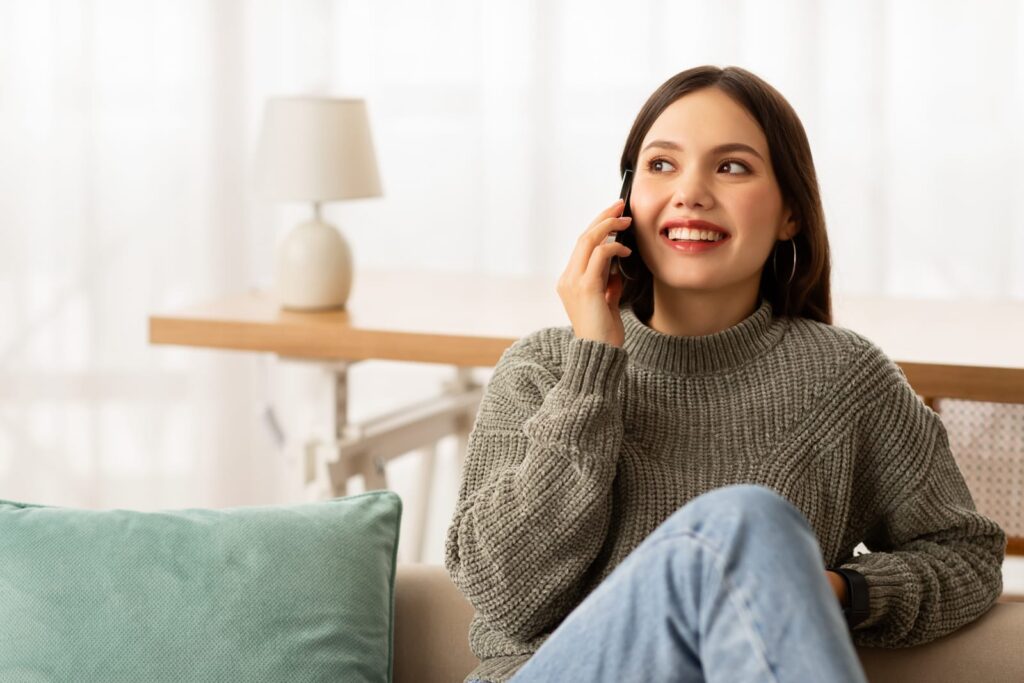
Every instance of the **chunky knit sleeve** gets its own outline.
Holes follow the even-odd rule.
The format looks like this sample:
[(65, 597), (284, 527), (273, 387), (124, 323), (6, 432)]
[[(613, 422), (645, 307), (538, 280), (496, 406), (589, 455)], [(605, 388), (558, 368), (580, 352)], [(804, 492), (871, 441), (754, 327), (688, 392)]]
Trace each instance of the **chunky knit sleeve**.
[(869, 586), (869, 616), (851, 634), (856, 645), (894, 648), (922, 644), (949, 633), (979, 617), (990, 608), (1002, 590), (1001, 566), (1006, 546), (1006, 534), (995, 522), (979, 514), (952, 454), (945, 428), (937, 414), (922, 401), (907, 381), (901, 369), (874, 346), (865, 357), (859, 375), (867, 402), (859, 421), (860, 480), (872, 489), (855, 496), (872, 508), (863, 542), (871, 552), (854, 557), (842, 566), (863, 573)]
[[(611, 515), (611, 492), (624, 430), (617, 396), (627, 362), (627, 351), (609, 344), (577, 338), (544, 339), (535, 334), (518, 341), (504, 353), (489, 380), (469, 439), (456, 509), (446, 536), (445, 565), (454, 583), (492, 627), (523, 642), (557, 625), (577, 601), (583, 577), (604, 543)], [(550, 349), (562, 346), (565, 361), (558, 368)]]

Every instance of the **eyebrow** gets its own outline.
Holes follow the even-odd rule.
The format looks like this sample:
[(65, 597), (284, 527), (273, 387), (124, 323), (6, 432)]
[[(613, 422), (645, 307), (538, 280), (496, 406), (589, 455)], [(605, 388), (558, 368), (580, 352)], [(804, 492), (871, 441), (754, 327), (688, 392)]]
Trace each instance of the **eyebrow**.
[[(719, 145), (711, 149), (712, 154), (734, 151), (740, 151), (747, 152), (754, 155), (763, 162), (763, 158), (755, 149), (748, 145), (737, 142), (732, 142)], [(641, 152), (645, 151), (652, 147), (657, 147), (679, 151), (682, 151), (682, 147), (675, 142), (663, 140), (655, 140), (646, 145)]]

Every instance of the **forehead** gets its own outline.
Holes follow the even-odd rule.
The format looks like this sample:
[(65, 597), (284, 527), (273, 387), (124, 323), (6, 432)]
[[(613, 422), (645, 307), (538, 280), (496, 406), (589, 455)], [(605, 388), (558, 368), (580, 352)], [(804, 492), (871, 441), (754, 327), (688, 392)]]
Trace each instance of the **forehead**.
[(686, 152), (695, 148), (698, 152), (725, 143), (738, 142), (747, 144), (759, 151), (764, 158), (768, 158), (767, 140), (760, 126), (750, 113), (721, 90), (711, 87), (689, 93), (673, 102), (660, 114), (646, 134), (641, 144), (641, 150), (651, 140), (666, 140), (678, 143)]

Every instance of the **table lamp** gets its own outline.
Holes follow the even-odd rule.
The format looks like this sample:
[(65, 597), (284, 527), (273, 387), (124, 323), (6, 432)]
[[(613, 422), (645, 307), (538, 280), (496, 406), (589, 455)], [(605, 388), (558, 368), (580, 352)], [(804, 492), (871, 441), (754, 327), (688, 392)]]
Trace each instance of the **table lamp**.
[(362, 99), (310, 97), (276, 97), (267, 99), (257, 157), (258, 182), (264, 194), (274, 200), (313, 202), (313, 218), (293, 228), (276, 249), (276, 290), (279, 306), (293, 310), (314, 310), (344, 308), (351, 289), (353, 274), (353, 260), (349, 244), (338, 229), (321, 219), (320, 204), (326, 201), (382, 196), (365, 103)]

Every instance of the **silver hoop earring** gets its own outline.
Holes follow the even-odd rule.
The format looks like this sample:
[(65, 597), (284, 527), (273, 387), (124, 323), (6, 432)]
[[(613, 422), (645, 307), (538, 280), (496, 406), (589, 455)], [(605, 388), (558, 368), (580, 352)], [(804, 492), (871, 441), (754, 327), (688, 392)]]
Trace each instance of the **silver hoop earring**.
[[(787, 288), (791, 283), (795, 274), (797, 258), (797, 252), (794, 238), (790, 238), (788, 241), (792, 244), (793, 254), (793, 260), (792, 271), (786, 284)], [(776, 262), (777, 258), (778, 248), (776, 245), (776, 248), (773, 252), (773, 271), (776, 281), (779, 280), (777, 272)]]

